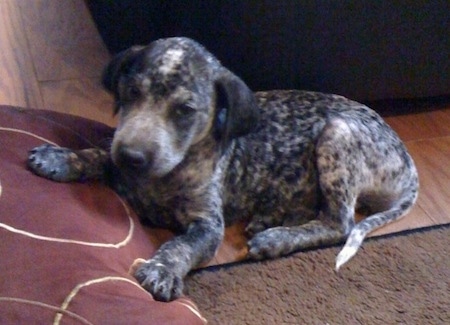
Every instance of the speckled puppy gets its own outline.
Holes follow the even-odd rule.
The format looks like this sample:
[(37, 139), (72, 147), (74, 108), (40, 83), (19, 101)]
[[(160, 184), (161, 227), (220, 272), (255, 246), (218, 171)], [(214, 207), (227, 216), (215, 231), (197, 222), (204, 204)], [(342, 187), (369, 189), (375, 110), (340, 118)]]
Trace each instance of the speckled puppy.
[[(170, 38), (156, 41), (145, 47), (134, 47), (118, 55), (107, 68), (104, 75), (104, 85), (114, 95), (119, 122), (112, 144), (110, 155), (98, 149), (77, 151), (45, 145), (32, 150), (27, 164), (36, 174), (58, 181), (73, 181), (89, 178), (104, 178), (126, 197), (142, 219), (155, 226), (165, 227), (178, 231), (178, 236), (162, 245), (155, 255), (136, 270), (135, 277), (156, 299), (166, 301), (177, 298), (182, 294), (183, 278), (191, 269), (212, 258), (223, 238), (225, 225), (241, 219), (248, 220), (249, 257), (256, 259), (273, 258), (306, 248), (348, 240), (337, 258), (337, 269), (354, 255), (367, 234), (375, 229), (399, 218), (409, 211), (418, 196), (418, 177), (413, 161), (395, 132), (372, 110), (363, 105), (340, 96), (304, 91), (272, 91), (252, 93), (244, 82), (221, 65), (219, 61), (199, 44), (187, 38)], [(355, 208), (368, 212), (368, 217), (356, 225), (354, 219)]]

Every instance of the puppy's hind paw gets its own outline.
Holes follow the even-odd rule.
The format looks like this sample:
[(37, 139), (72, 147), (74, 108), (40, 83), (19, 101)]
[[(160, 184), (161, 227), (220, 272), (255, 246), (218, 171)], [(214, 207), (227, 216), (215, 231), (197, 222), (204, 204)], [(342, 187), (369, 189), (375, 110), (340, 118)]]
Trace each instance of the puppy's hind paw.
[(249, 247), (248, 256), (250, 259), (259, 260), (271, 258), (276, 258), (290, 253), (294, 250), (295, 246), (289, 236), (289, 229), (285, 227), (277, 227), (275, 228), (271, 228), (264, 231), (258, 233), (252, 238), (248, 242), (248, 249)]
[(68, 182), (78, 180), (83, 176), (83, 165), (76, 153), (71, 150), (66, 148), (62, 148), (46, 144), (45, 144), (30, 150), (27, 162), (28, 168), (37, 175), (59, 182)]

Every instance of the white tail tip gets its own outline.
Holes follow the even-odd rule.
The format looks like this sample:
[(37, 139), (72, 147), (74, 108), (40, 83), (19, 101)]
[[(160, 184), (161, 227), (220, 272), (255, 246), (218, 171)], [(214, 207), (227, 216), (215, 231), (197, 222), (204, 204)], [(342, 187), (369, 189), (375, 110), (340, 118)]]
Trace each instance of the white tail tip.
[(336, 272), (338, 272), (342, 265), (349, 261), (356, 253), (358, 249), (358, 247), (353, 247), (345, 246), (338, 255), (336, 259), (336, 264), (335, 268)]

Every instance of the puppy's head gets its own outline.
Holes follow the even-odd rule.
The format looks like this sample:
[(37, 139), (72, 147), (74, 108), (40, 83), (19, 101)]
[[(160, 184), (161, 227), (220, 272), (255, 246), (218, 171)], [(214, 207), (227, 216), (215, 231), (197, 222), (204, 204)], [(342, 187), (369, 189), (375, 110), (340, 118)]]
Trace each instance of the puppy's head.
[(199, 44), (187, 38), (169, 38), (156, 41), (145, 47), (133, 47), (117, 55), (105, 69), (103, 77), (104, 87), (113, 94), (115, 101), (115, 113), (119, 115), (119, 123), (113, 140), (111, 152), (113, 161), (121, 168), (144, 173), (152, 177), (162, 177), (169, 173), (184, 160), (193, 146), (201, 146), (203, 141), (212, 139), (217, 142), (216, 150), (222, 150), (235, 138), (249, 133), (257, 124), (259, 110), (252, 93), (245, 83), (221, 65), (217, 59)]

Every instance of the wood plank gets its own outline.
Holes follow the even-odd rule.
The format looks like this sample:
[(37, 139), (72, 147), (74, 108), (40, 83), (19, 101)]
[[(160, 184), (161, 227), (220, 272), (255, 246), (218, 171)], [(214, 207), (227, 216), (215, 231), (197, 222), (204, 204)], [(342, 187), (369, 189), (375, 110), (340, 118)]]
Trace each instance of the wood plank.
[(404, 142), (405, 141), (416, 140), (432, 138), (442, 136), (450, 136), (450, 108), (436, 110), (420, 113), (389, 117), (385, 118), (386, 122), (397, 132)]
[(116, 125), (116, 121), (113, 117), (113, 99), (102, 87), (98, 78), (88, 78), (86, 79), (81, 79), (41, 82), (41, 87), (45, 105), (48, 109), (80, 116), (96, 120), (112, 126)]
[(418, 201), (413, 209), (409, 214), (399, 221), (375, 231), (371, 236), (376, 236), (384, 234), (450, 222), (450, 167), (450, 144), (448, 143), (450, 134), (450, 108), (420, 113), (389, 117), (385, 119), (406, 143), (408, 148), (416, 163), (418, 168), (421, 185)]
[(110, 57), (98, 33), (88, 10), (83, 0), (17, 0), (20, 6), (25, 29), (37, 75), (38, 81), (44, 81), (92, 77), (98, 77)]
[(43, 104), (30, 55), (25, 34), (23, 30), (21, 17), (19, 8), (14, 0), (2, 0), (0, 3), (0, 50), (0, 103), (4, 104), (38, 108), (42, 108)]
[(419, 172), (420, 184), (420, 191), (418, 204), (436, 224), (450, 223), (450, 136), (438, 138), (411, 142), (406, 144), (409, 150), (414, 159)]
[(434, 220), (427, 215), (418, 202), (409, 213), (399, 220), (376, 230), (369, 235), (369, 237), (373, 237), (402, 231), (415, 229), (419, 228), (432, 226), (436, 224)]
[(245, 234), (245, 224), (241, 223), (237, 223), (237, 224), (227, 227), (225, 233), (224, 239), (222, 243), (216, 253), (213, 259), (202, 267), (208, 266), (224, 264), (245, 259), (248, 251), (247, 243), (248, 239)]

